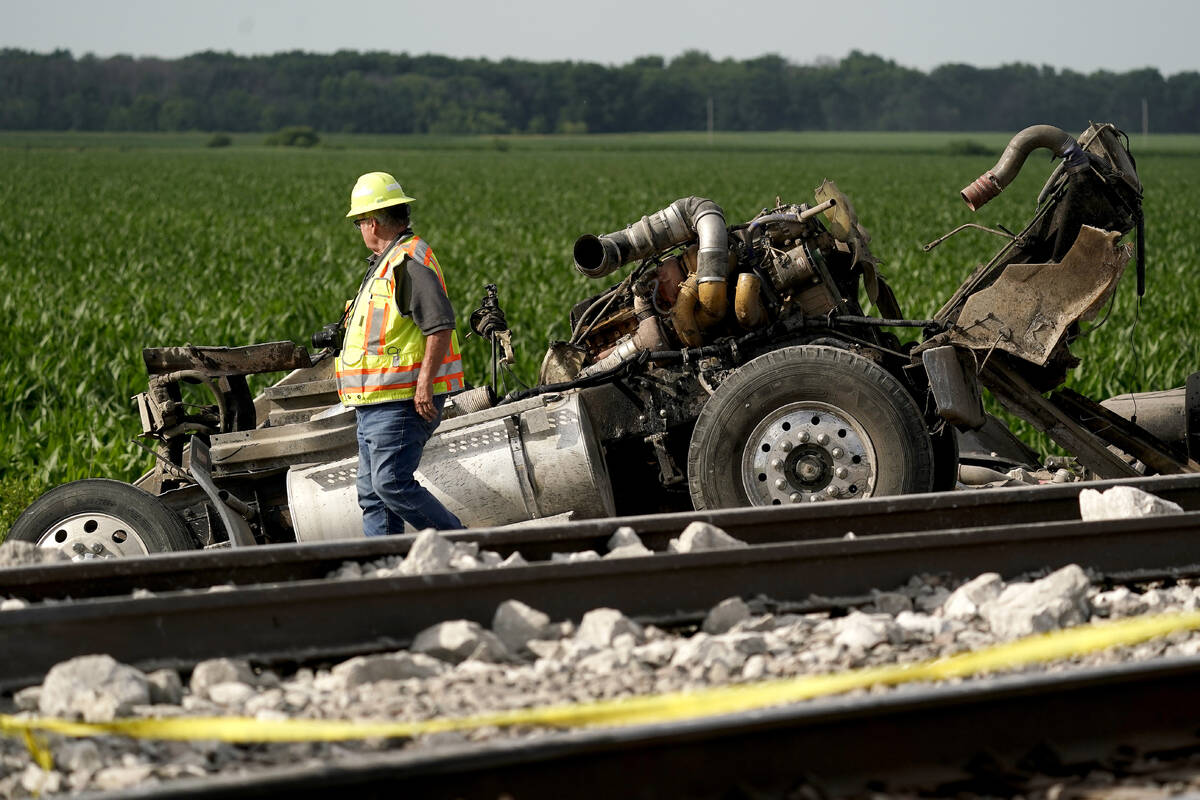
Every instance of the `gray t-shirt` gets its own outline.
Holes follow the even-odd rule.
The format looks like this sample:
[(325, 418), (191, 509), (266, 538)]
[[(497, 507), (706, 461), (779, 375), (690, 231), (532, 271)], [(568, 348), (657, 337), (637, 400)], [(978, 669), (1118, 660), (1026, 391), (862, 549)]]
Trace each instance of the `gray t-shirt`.
[(397, 304), (403, 314), (411, 317), (423, 334), (427, 336), (442, 330), (451, 329), (455, 326), (455, 314), (451, 304), (434, 270), (417, 262), (410, 258), (406, 258), (404, 273), (397, 287)]
[[(411, 318), (426, 337), (439, 331), (455, 328), (455, 313), (435, 270), (405, 256), (403, 270), (396, 288), (396, 303), (403, 316)], [(379, 255), (373, 255), (367, 259), (372, 271), (378, 263)], [(399, 236), (399, 241), (406, 241), (412, 234), (409, 230)]]

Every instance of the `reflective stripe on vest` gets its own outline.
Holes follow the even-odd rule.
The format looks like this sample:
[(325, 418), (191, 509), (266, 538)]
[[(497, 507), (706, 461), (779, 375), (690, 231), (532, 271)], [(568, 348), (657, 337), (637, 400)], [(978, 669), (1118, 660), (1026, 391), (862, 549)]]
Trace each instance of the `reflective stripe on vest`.
[[(401, 313), (396, 302), (396, 272), (404, 268), (403, 262), (407, 258), (433, 270), (445, 292), (445, 282), (436, 259), (427, 243), (414, 236), (392, 248), (363, 286), (350, 311), (342, 350), (335, 362), (339, 394), (344, 405), (355, 406), (413, 398), (425, 351), (426, 338), (412, 320)], [(448, 351), (435, 373), (432, 391), (436, 395), (464, 388), (464, 378), (457, 334), (452, 330)]]

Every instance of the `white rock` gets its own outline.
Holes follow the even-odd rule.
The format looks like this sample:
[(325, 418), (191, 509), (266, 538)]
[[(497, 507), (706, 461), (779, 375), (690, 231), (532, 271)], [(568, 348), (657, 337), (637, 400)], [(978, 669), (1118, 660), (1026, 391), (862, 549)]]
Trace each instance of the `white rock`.
[(671, 539), (668, 543), (668, 552), (675, 553), (687, 553), (712, 550), (748, 547), (747, 543), (731, 536), (718, 527), (706, 522), (694, 521), (687, 526), (678, 538)]
[(450, 568), (456, 570), (472, 570), (480, 568), (481, 565), (476, 556), (468, 554), (453, 554), (449, 563)]
[(344, 689), (352, 689), (362, 685), (385, 680), (403, 680), (411, 678), (427, 678), (442, 674), (446, 669), (443, 663), (435, 658), (421, 653), (403, 652), (355, 657), (333, 667), (331, 674)]
[(766, 658), (762, 655), (752, 655), (746, 661), (742, 669), (742, 678), (749, 680), (756, 680), (760, 678), (765, 674)]
[(258, 693), (246, 700), (243, 711), (246, 715), (258, 717), (265, 713), (275, 712), (282, 713), (285, 719), (287, 715), (282, 710), (285, 703), (285, 693), (279, 689), (271, 689), (264, 692)]
[(640, 662), (655, 668), (669, 664), (675, 654), (676, 644), (673, 640), (657, 640), (634, 648), (631, 655)]
[(549, 659), (557, 658), (562, 655), (563, 649), (558, 641), (538, 640), (528, 640), (525, 647), (538, 658)]
[(13, 698), (15, 704), (18, 710), (25, 711), (33, 711), (39, 709), (39, 704), (41, 692), (41, 685), (26, 688), (14, 693)]
[(557, 631), (552, 629), (551, 621), (548, 615), (514, 599), (510, 599), (500, 604), (497, 608), (493, 618), (492, 629), (510, 653), (520, 653), (531, 639), (539, 639), (556, 638)]
[(453, 670), (456, 676), (475, 679), (492, 675), (502, 668), (499, 665), (474, 658), (470, 658), (454, 666)]
[(475, 659), (483, 661), (499, 661), (508, 659), (508, 652), (498, 637), (475, 622), (466, 620), (454, 620), (437, 624), (418, 633), (411, 647), (412, 652), (425, 654), (441, 660), (456, 664), (468, 659)]
[(145, 675), (133, 667), (119, 663), (107, 655), (89, 655), (75, 658), (56, 665), (47, 673), (39, 699), (39, 710), (44, 716), (79, 717), (89, 722), (103, 722), (128, 714), (135, 705), (147, 705), (150, 701), (150, 687)]
[(980, 614), (988, 623), (993, 633), (1003, 638), (1012, 638), (1051, 630), (1084, 622), (1089, 618), (1090, 609), (1087, 599), (1089, 581), (1083, 570), (1077, 565), (1071, 564), (1033, 583), (1017, 583), (1008, 585), (996, 599), (983, 603), (980, 607)]
[(479, 553), (479, 562), (486, 568), (492, 568), (502, 566), (504, 559), (495, 551), (484, 550)]
[(614, 650), (624, 654), (629, 654), (639, 643), (636, 637), (631, 633), (626, 632), (618, 635), (613, 639), (612, 647)]
[(178, 672), (172, 669), (160, 669), (148, 674), (147, 678), (149, 685), (151, 702), (155, 704), (177, 705), (181, 702), (183, 695), (182, 683)]
[(1143, 613), (1147, 610), (1147, 606), (1140, 595), (1123, 586), (1119, 586), (1111, 590), (1097, 593), (1090, 601), (1093, 610), (1097, 615), (1115, 618), (1138, 615)]
[(54, 747), (53, 752), (55, 765), (65, 772), (71, 773), (81, 770), (93, 772), (103, 767), (103, 759), (98, 746), (95, 742), (89, 739), (80, 739), (74, 740), (68, 739), (60, 742)]
[(728, 644), (743, 655), (750, 656), (764, 654), (768, 652), (767, 638), (761, 633), (725, 633), (712, 637)]
[(598, 648), (610, 647), (617, 636), (626, 633), (633, 635), (634, 639), (639, 642), (643, 641), (644, 636), (641, 626), (617, 610), (609, 608), (600, 608), (587, 612), (584, 616), (574, 637), (577, 642), (588, 644)]
[(710, 610), (702, 624), (701, 629), (705, 632), (711, 634), (719, 634), (727, 632), (735, 625), (749, 618), (751, 613), (748, 605), (739, 597), (735, 596), (723, 600)]
[(921, 641), (934, 638), (950, 630), (952, 626), (947, 619), (909, 611), (903, 611), (895, 616), (895, 623), (903, 634), (906, 641)]
[(480, 550), (480, 546), (478, 542), (472, 541), (457, 541), (452, 543), (452, 551), (454, 556), (466, 556), (477, 557)]
[(848, 651), (864, 652), (892, 639), (900, 637), (894, 622), (888, 615), (868, 615), (855, 610), (837, 622), (837, 632), (832, 642), (838, 647)]
[(933, 588), (931, 592), (926, 594), (920, 594), (914, 602), (915, 610), (926, 613), (932, 613), (939, 610), (951, 593), (945, 587), (939, 586)]
[(45, 771), (35, 764), (29, 764), (21, 774), (20, 785), (30, 795), (37, 797), (48, 794), (55, 794), (61, 791), (63, 775), (55, 770)]
[(219, 683), (237, 682), (253, 685), (256, 681), (256, 676), (246, 661), (238, 659), (218, 658), (200, 662), (193, 670), (189, 683), (190, 688), (193, 694), (206, 697), (208, 688)]
[(597, 551), (589, 550), (566, 553), (552, 553), (551, 558), (551, 563), (574, 563), (588, 561), (595, 561), (601, 559)]
[(522, 556), (520, 552), (513, 552), (498, 565), (502, 568), (526, 566), (528, 565), (527, 560)]
[(608, 559), (612, 559), (649, 556), (653, 555), (653, 551), (639, 543), (635, 543), (611, 549), (603, 558)]
[(152, 767), (145, 765), (135, 765), (133, 766), (117, 766), (107, 767), (97, 772), (92, 781), (92, 786), (103, 791), (117, 791), (131, 788), (147, 780), (152, 774)]
[(579, 660), (574, 667), (578, 670), (598, 674), (610, 674), (615, 671), (620, 659), (619, 653), (611, 649), (607, 649), (598, 651)]
[(941, 615), (949, 619), (970, 619), (978, 615), (980, 605), (998, 598), (1003, 588), (1003, 581), (997, 573), (991, 572), (982, 574), (964, 584), (949, 595), (941, 605)]
[(672, 666), (707, 670), (719, 662), (731, 672), (740, 669), (747, 659), (746, 655), (738, 650), (732, 643), (720, 637), (714, 637), (702, 632), (694, 635), (679, 645), (671, 661)]
[(24, 600), (20, 598), (13, 597), (11, 598), (6, 598), (0, 602), (0, 612), (14, 610), (19, 610), (28, 607), (28, 603)]
[(629, 526), (622, 526), (617, 528), (608, 541), (606, 547), (607, 550), (612, 551), (618, 548), (633, 545), (639, 545), (644, 546), (642, 541), (634, 529)]
[(1169, 601), (1166, 595), (1158, 589), (1150, 589), (1141, 595), (1141, 601), (1145, 604), (1148, 611), (1153, 612), (1161, 611), (1163, 607), (1168, 605)]
[(240, 708), (252, 697), (256, 694), (255, 689), (247, 684), (235, 681), (213, 684), (207, 688), (207, 692), (209, 699), (218, 704), (227, 708)]
[(1183, 513), (1183, 509), (1179, 505), (1133, 487), (1125, 486), (1116, 486), (1102, 492), (1092, 489), (1082, 489), (1079, 495), (1081, 519), (1087, 521), (1134, 518)]
[(415, 575), (446, 571), (449, 567), (454, 548), (451, 542), (434, 529), (428, 528), (419, 532), (400, 568), (404, 575)]
[(872, 604), (877, 612), (894, 616), (905, 611), (911, 611), (913, 607), (912, 599), (907, 595), (897, 592), (882, 592), (872, 590)]
[(363, 577), (363, 568), (358, 562), (350, 561), (342, 563), (337, 569), (327, 575), (328, 579), (336, 580), (357, 579)]

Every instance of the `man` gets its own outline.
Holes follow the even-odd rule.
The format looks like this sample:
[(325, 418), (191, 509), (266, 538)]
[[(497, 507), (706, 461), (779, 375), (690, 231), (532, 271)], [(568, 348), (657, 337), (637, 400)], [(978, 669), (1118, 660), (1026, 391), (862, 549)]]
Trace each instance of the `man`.
[(366, 536), (402, 533), (405, 521), (414, 528), (457, 529), (464, 525), (414, 478), (425, 443), (438, 425), (447, 392), (463, 388), (463, 372), (453, 312), (439, 265), (427, 243), (412, 234), (408, 206), (412, 202), (392, 175), (380, 171), (361, 175), (352, 192), (348, 216), (359, 229), (364, 244), (373, 254), (356, 298), (346, 307), (344, 341), (335, 362), (339, 395), (344, 405), (356, 408), (359, 455), (357, 487)]

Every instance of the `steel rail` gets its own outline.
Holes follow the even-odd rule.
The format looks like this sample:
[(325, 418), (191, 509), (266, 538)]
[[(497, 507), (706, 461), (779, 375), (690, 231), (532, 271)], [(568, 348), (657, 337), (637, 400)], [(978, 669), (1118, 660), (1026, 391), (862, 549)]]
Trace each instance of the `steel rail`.
[(409, 796), (428, 798), (621, 798), (787, 796), (806, 784), (819, 796), (932, 791), (938, 795), (1014, 796), (1028, 789), (1028, 779), (1039, 775), (1070, 776), (1106, 766), (1115, 772), (1141, 754), (1200, 749), (1196, 720), (1200, 712), (1200, 657), (1193, 656), (1097, 667), (979, 679), (955, 685), (908, 687), (877, 695), (830, 698), (763, 710), (683, 722), (552, 734), (473, 745), (417, 748), (316, 766), (271, 768), (257, 775), (190, 779), (125, 791), (121, 796), (138, 800), (219, 800), (246, 797), (329, 797), (331, 792), (352, 792), (357, 799)]
[[(708, 521), (745, 542), (757, 544), (837, 538), (851, 532), (859, 538), (885, 534), (1078, 519), (1078, 494), (1083, 487), (1103, 490), (1115, 485), (1133, 485), (1191, 510), (1200, 510), (1200, 475), (1177, 476), (876, 498), (859, 501), (677, 513), (475, 530), (446, 534), (451, 541), (473, 542), (504, 555), (519, 551), (529, 561), (547, 561), (553, 553), (593, 550), (603, 553), (614, 529), (623, 524), (634, 528), (648, 548), (660, 552), (692, 520)], [(0, 594), (36, 600), (124, 595), (138, 588), (165, 591), (230, 583), (241, 585), (323, 578), (346, 561), (366, 562), (389, 555), (406, 554), (415, 538), (412, 534), (372, 539), (165, 554), (142, 558), (102, 559), (70, 563), (0, 569)]]
[(711, 606), (730, 596), (765, 597), (776, 603), (804, 603), (813, 608), (843, 606), (878, 589), (896, 588), (918, 573), (943, 573), (964, 578), (992, 570), (1006, 577), (1076, 563), (1114, 581), (1200, 574), (1200, 511), (1180, 515), (1098, 522), (1059, 522), (750, 546), (737, 549), (564, 564), (559, 563), (403, 577), (309, 581), (236, 587), (220, 592), (186, 590), (149, 597), (103, 598), (32, 606), (0, 613), (0, 641), (20, 658), (0, 659), (0, 690), (38, 683), (49, 666), (78, 655), (101, 652), (144, 668), (167, 666), (185, 669), (203, 659), (228, 655), (265, 663), (330, 658), (404, 647), (424, 628), (449, 619), (470, 619), (489, 626), (499, 603), (516, 598), (558, 619), (577, 619), (594, 607), (614, 607), (635, 618), (666, 625), (699, 621)]

